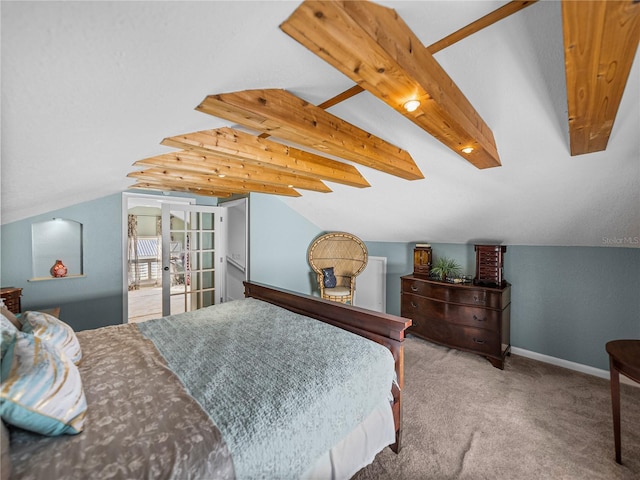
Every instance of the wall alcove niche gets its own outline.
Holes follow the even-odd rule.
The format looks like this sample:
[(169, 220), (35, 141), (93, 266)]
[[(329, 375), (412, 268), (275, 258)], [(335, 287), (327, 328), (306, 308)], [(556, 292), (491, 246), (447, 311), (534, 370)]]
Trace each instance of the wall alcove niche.
[[(32, 245), (33, 277), (28, 281), (55, 280), (84, 277), (83, 266), (83, 228), (82, 224), (73, 220), (54, 218), (53, 220), (45, 221), (32, 224)], [(67, 268), (67, 275), (63, 277), (53, 277), (51, 270), (57, 260), (61, 260)]]

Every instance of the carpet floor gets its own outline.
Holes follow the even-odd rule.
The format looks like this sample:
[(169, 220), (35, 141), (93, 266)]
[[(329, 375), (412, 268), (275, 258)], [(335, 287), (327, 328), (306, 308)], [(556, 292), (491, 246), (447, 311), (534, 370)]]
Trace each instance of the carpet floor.
[(640, 388), (621, 383), (622, 466), (615, 462), (610, 392), (608, 380), (577, 372), (516, 355), (508, 357), (504, 370), (495, 369), (485, 358), (433, 344), (409, 335), (405, 343), (405, 383), (403, 393), (403, 442), (401, 452), (397, 455), (387, 448), (376, 457), (373, 463), (356, 474), (352, 480), (485, 479), (550, 479), (583, 480), (640, 479)]

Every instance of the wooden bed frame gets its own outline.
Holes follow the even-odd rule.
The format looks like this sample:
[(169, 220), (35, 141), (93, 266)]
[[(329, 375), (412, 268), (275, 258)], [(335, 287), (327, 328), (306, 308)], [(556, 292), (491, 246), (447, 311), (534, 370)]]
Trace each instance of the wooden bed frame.
[(251, 282), (243, 282), (245, 286), (245, 297), (251, 297), (277, 305), (289, 310), (324, 322), (354, 333), (383, 345), (391, 351), (395, 360), (395, 367), (398, 386), (394, 384), (392, 389), (393, 399), (392, 409), (395, 423), (396, 441), (390, 448), (396, 453), (400, 452), (402, 432), (402, 409), (401, 400), (404, 381), (404, 345), (405, 331), (411, 324), (411, 320), (393, 315), (373, 311), (353, 306), (321, 299), (312, 296), (275, 288), (267, 285)]

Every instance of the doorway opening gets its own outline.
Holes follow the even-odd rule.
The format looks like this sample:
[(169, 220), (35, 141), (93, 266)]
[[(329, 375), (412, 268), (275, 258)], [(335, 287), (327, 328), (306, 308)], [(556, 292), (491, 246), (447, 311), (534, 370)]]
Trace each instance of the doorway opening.
[[(123, 221), (127, 227), (122, 230), (126, 233), (124, 241), (124, 300), (123, 305), (125, 322), (139, 322), (161, 317), (163, 309), (162, 298), (163, 293), (162, 276), (162, 204), (166, 203), (190, 205), (196, 201), (192, 198), (174, 197), (169, 198), (154, 195), (128, 194), (123, 194)], [(171, 289), (180, 289), (180, 280), (184, 275), (180, 276), (180, 266), (177, 258), (170, 255), (173, 272)]]
[(184, 312), (243, 297), (244, 287), (241, 281), (249, 279), (248, 244), (248, 197), (234, 199), (216, 207), (196, 205), (193, 198), (123, 193), (123, 322), (138, 322)]
[(161, 210), (153, 206), (138, 206), (128, 209), (127, 221), (128, 225), (127, 260), (128, 318), (128, 322), (138, 322), (161, 316), (162, 304), (162, 263)]

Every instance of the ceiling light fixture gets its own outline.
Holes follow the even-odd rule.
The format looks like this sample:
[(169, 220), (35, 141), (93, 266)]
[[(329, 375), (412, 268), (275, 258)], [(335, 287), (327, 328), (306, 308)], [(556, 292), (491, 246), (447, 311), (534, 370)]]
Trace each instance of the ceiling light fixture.
[(416, 110), (420, 105), (420, 101), (415, 99), (407, 101), (403, 105), (403, 106), (408, 112), (412, 112)]
[(227, 175), (223, 174), (218, 174), (219, 179), (220, 178), (223, 178)]
[(466, 154), (470, 154), (475, 149), (472, 147), (466, 147), (461, 150), (461, 151)]

